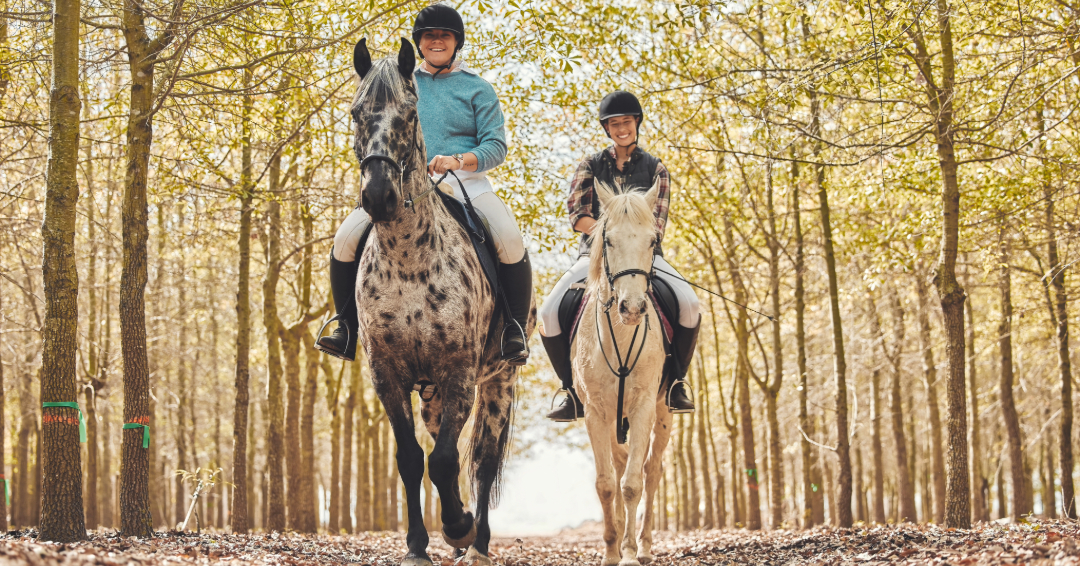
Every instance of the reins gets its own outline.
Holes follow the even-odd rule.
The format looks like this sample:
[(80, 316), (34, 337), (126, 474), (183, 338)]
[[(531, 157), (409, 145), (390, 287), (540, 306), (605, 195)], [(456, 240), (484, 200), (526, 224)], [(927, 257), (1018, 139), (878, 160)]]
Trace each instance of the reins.
[(628, 419), (624, 415), (625, 380), (635, 368), (645, 347), (650, 326), (648, 313), (646, 313), (644, 322), (645, 328), (637, 353), (631, 365), (627, 365), (632, 355), (641, 325), (636, 326), (627, 351), (627, 357), (623, 359), (610, 315), (610, 309), (615, 299), (614, 284), (617, 279), (624, 276), (635, 276), (639, 274), (645, 277), (647, 282), (646, 295), (651, 289), (653, 272), (639, 269), (627, 269), (611, 274), (607, 253), (608, 243), (605, 224), (602, 233), (602, 259), (604, 263), (604, 273), (609, 285), (611, 297), (602, 305), (619, 367), (617, 371), (611, 363), (603, 347), (598, 318), (601, 304), (598, 300), (595, 304), (596, 332), (598, 341), (601, 345), (601, 353), (610, 371), (619, 378), (616, 423), (618, 444), (625, 444), (629, 427)]

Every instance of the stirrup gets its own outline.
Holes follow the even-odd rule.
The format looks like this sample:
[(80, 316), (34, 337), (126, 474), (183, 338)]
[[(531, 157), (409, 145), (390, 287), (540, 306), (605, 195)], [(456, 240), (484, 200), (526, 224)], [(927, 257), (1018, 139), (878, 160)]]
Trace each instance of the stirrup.
[(510, 327), (510, 323), (505, 325), (500, 336), (500, 359), (506, 361), (511, 365), (525, 365), (531, 353), (525, 331), (515, 318), (508, 317), (521, 335), (525, 349), (523, 354), (515, 357), (511, 359), (507, 359), (504, 349), (505, 340), (507, 331)]
[(559, 394), (565, 392), (569, 398), (573, 396), (568, 388), (563, 387), (556, 391), (551, 400), (549, 407), (549, 412), (554, 411), (554, 404), (556, 399), (557, 399)]
[[(670, 414), (686, 414), (693, 413), (696, 409), (696, 394), (690, 384), (684, 379), (678, 379), (672, 383), (667, 392), (665, 398), (665, 404)], [(678, 410), (673, 410), (671, 406), (671, 394), (675, 386), (681, 383), (688, 392), (688, 396), (693, 404), (695, 405), (695, 409), (690, 410), (686, 409)]]
[(335, 314), (335, 315), (326, 320), (320, 328), (314, 344), (315, 349), (326, 354), (343, 360), (350, 361), (345, 358), (342, 353), (328, 349), (322, 346), (320, 342), (326, 327), (332, 322), (337, 321), (345, 326), (348, 337), (346, 349), (353, 339), (349, 330), (348, 325), (344, 325), (343, 321), (343, 317), (339, 314)]

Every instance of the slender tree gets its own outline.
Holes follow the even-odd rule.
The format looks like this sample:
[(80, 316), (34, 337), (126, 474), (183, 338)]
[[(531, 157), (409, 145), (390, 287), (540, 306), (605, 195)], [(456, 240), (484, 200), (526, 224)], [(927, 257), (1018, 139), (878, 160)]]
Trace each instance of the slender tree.
[(942, 209), (940, 255), (932, 277), (942, 306), (946, 339), (947, 378), (946, 383), (948, 456), (946, 499), (944, 524), (951, 528), (970, 528), (970, 498), (968, 470), (967, 422), (965, 392), (965, 345), (963, 305), (967, 295), (955, 276), (959, 239), (960, 193), (958, 177), (959, 164), (955, 152), (956, 127), (954, 121), (956, 63), (954, 54), (952, 30), (952, 10), (948, 0), (936, 0), (941, 75), (939, 80), (934, 73), (934, 64), (921, 25), (914, 25), (907, 28), (915, 47), (915, 52), (908, 52), (923, 78), (929, 110), (932, 117), (942, 180), (941, 203)]

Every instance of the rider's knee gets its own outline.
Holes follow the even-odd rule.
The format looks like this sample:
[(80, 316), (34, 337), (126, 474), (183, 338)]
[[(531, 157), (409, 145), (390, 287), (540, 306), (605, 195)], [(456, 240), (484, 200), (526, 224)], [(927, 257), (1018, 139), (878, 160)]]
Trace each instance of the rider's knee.
[(333, 252), (335, 260), (343, 262), (351, 262), (356, 260), (357, 247), (369, 220), (367, 214), (361, 209), (357, 208), (348, 215), (335, 234)]

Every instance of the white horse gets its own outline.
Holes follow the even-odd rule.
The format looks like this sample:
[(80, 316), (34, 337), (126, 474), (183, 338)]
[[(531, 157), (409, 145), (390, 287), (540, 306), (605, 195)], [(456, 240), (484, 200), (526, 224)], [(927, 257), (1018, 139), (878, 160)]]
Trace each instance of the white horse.
[[(572, 349), (574, 378), (585, 408), (585, 420), (596, 464), (596, 489), (603, 508), (606, 551), (602, 565), (635, 566), (652, 562), (652, 505), (663, 471), (663, 454), (670, 437), (672, 416), (666, 409), (660, 387), (665, 358), (661, 323), (648, 294), (651, 285), (654, 246), (657, 236), (653, 212), (659, 187), (654, 186), (646, 193), (632, 191), (616, 195), (612, 189), (597, 182), (596, 190), (603, 212), (593, 230), (586, 301)], [(637, 540), (632, 535), (644, 485), (645, 509)], [(625, 419), (622, 430), (617, 430), (620, 415)]]

